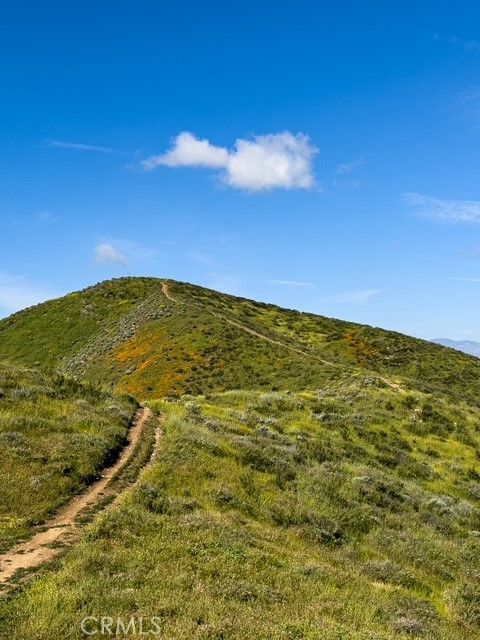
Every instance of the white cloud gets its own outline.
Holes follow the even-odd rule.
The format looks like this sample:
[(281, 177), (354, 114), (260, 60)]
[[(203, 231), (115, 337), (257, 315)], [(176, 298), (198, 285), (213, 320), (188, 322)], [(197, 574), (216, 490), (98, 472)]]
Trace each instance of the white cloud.
[(364, 290), (359, 290), (341, 293), (337, 294), (327, 299), (329, 303), (330, 302), (336, 304), (351, 304), (362, 305), (368, 302), (382, 293), (382, 289), (362, 289)]
[(110, 154), (123, 153), (120, 151), (112, 148), (94, 145), (78, 143), (69, 142), (56, 140), (49, 140), (50, 145), (57, 148), (69, 149), (73, 150), (82, 151), (102, 153), (106, 154)]
[(315, 183), (312, 165), (313, 157), (319, 152), (310, 142), (308, 136), (300, 133), (295, 135), (289, 132), (256, 136), (251, 140), (237, 139), (232, 150), (211, 144), (207, 139), (202, 140), (188, 132), (182, 132), (175, 139), (172, 147), (167, 153), (150, 157), (142, 162), (144, 169), (149, 171), (159, 166), (178, 167), (184, 166), (218, 169), (222, 181), (229, 186), (250, 191), (265, 191), (277, 188), (292, 189), (298, 188), (305, 189), (313, 187)]
[(189, 132), (183, 132), (175, 138), (173, 149), (164, 154), (151, 157), (142, 162), (143, 166), (146, 170), (152, 170), (161, 165), (172, 167), (187, 166), (194, 167), (225, 168), (228, 162), (229, 156), (227, 149), (214, 146), (207, 140), (201, 140), (197, 138)]
[(99, 243), (95, 248), (94, 252), (95, 262), (99, 264), (115, 263), (126, 267), (128, 263), (126, 257), (117, 249), (111, 244), (105, 243)]
[(15, 275), (4, 271), (0, 271), (0, 316), (2, 311), (8, 314), (55, 297), (58, 295), (47, 286), (32, 283), (23, 276)]
[(311, 282), (302, 281), (288, 280), (268, 280), (269, 283), (282, 286), (304, 288), (310, 288), (315, 286), (315, 284)]
[(421, 215), (443, 221), (460, 222), (480, 223), (480, 201), (460, 200), (447, 200), (415, 193), (407, 193), (403, 195), (404, 200)]

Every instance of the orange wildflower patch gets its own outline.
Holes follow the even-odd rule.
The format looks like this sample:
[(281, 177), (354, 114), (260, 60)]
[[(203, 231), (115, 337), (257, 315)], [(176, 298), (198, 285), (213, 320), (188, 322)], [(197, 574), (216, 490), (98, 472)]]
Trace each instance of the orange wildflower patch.
[(119, 385), (121, 391), (129, 393), (137, 398), (162, 397), (171, 395), (175, 396), (184, 393), (185, 384), (195, 368), (203, 362), (202, 356), (195, 350), (183, 348), (171, 340), (164, 329), (156, 327), (138, 334), (121, 345), (112, 355), (112, 359), (127, 370), (131, 370)]
[(350, 331), (345, 333), (345, 336), (350, 350), (354, 355), (357, 362), (361, 363), (369, 360), (377, 355), (377, 350), (364, 340), (355, 332)]

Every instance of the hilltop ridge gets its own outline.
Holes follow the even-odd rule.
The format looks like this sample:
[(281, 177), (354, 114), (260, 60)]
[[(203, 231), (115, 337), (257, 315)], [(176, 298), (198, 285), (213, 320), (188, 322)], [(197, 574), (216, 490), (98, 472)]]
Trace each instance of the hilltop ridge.
[(164, 279), (128, 277), (107, 281), (27, 309), (0, 321), (0, 358), (23, 365), (58, 371), (77, 378), (95, 381), (140, 398), (176, 396), (239, 388), (288, 389), (297, 390), (319, 386), (327, 380), (368, 372), (381, 384), (401, 384), (424, 391), (439, 392), (476, 403), (480, 401), (473, 387), (480, 382), (480, 362), (471, 357), (395, 332), (297, 311), (216, 292), (199, 286)]

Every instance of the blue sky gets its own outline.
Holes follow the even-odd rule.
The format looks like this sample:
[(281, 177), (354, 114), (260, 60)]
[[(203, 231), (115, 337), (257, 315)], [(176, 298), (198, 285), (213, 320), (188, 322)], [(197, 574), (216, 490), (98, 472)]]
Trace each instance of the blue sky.
[(40, 300), (125, 274), (171, 277), (286, 306), (390, 328), (427, 338), (480, 339), (480, 8), (476, 2), (340, 2), (246, 1), (242, 3), (167, 1), (38, 2), (20, 0), (0, 6), (0, 316)]

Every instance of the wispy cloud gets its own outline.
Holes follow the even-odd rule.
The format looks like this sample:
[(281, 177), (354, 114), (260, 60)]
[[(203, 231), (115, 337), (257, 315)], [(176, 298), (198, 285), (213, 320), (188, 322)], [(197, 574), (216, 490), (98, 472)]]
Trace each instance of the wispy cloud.
[(338, 165), (336, 169), (336, 175), (345, 175), (353, 173), (354, 171), (363, 166), (365, 162), (363, 156), (349, 163), (343, 163)]
[(470, 277), (449, 277), (446, 279), (464, 282), (475, 283), (480, 283), (480, 278)]
[(38, 212), (14, 219), (11, 222), (12, 225), (23, 225), (25, 229), (31, 232), (36, 232), (39, 226), (51, 225), (58, 222), (61, 219), (56, 214), (50, 211), (38, 211)]
[(94, 252), (94, 259), (97, 264), (107, 264), (109, 263), (118, 264), (126, 268), (128, 264), (127, 258), (115, 247), (111, 244), (107, 243), (100, 243), (95, 247)]
[(35, 220), (43, 224), (52, 224), (58, 222), (59, 219), (58, 216), (50, 211), (42, 211), (36, 214), (35, 215)]
[(57, 148), (74, 150), (77, 151), (92, 152), (106, 154), (122, 154), (126, 152), (124, 152), (113, 148), (81, 143), (71, 142), (56, 140), (48, 140), (47, 142), (52, 146)]
[(23, 276), (12, 274), (4, 271), (0, 271), (0, 315), (8, 314), (55, 297), (59, 294), (47, 285), (33, 283)]
[(480, 52), (480, 42), (475, 39), (468, 39), (462, 38), (455, 36), (447, 36), (437, 33), (433, 34), (433, 39), (438, 42), (442, 43), (447, 44), (461, 48), (468, 52)]
[(266, 191), (279, 188), (286, 189), (307, 189), (315, 186), (312, 162), (318, 151), (310, 142), (308, 136), (300, 133), (295, 135), (289, 132), (256, 136), (251, 140), (237, 139), (232, 150), (211, 144), (209, 140), (197, 138), (193, 133), (182, 132), (174, 139), (172, 147), (168, 152), (150, 157), (143, 161), (142, 165), (145, 170), (150, 171), (160, 166), (179, 167), (209, 168), (218, 170), (222, 182), (228, 186), (253, 192)]
[(480, 201), (460, 200), (448, 200), (416, 193), (407, 193), (402, 196), (408, 205), (416, 210), (418, 214), (442, 221), (451, 222), (459, 222), (480, 223)]
[(202, 265), (212, 268), (217, 268), (221, 266), (217, 260), (212, 256), (210, 254), (204, 253), (197, 251), (192, 251), (188, 253), (188, 258)]
[(119, 238), (107, 238), (102, 242), (97, 244), (94, 249), (94, 260), (96, 264), (117, 264), (127, 268), (131, 263), (142, 262), (147, 262), (159, 255), (159, 251), (155, 248), (147, 247), (137, 242), (131, 240)]
[(119, 238), (111, 240), (114, 244), (121, 252), (127, 256), (128, 261), (138, 261), (145, 262), (150, 260), (159, 255), (159, 251), (155, 248), (146, 246), (135, 241)]
[(268, 280), (269, 283), (281, 286), (291, 287), (306, 288), (310, 288), (315, 287), (315, 283), (305, 281), (287, 280), (280, 280), (275, 279), (271, 280)]
[(345, 188), (356, 189), (362, 186), (362, 181), (357, 178), (350, 179), (346, 179), (335, 177), (333, 181), (333, 186), (337, 188)]
[(360, 290), (345, 292), (337, 294), (326, 299), (326, 301), (336, 304), (350, 304), (361, 305), (365, 304), (382, 293), (382, 289), (363, 289)]
[(363, 155), (352, 162), (339, 164), (336, 169), (335, 173), (335, 177), (332, 184), (337, 188), (341, 187), (352, 188), (354, 189), (360, 187), (362, 183), (360, 179), (354, 176), (355, 172), (363, 166), (365, 162)]
[(217, 291), (233, 295), (242, 295), (242, 281), (236, 274), (216, 273), (210, 275), (210, 279), (206, 285), (207, 287)]
[(460, 94), (456, 105), (455, 106), (455, 113), (457, 117), (459, 116), (474, 125), (476, 131), (478, 132), (478, 124), (480, 120), (480, 90), (478, 86), (474, 86), (464, 91)]

